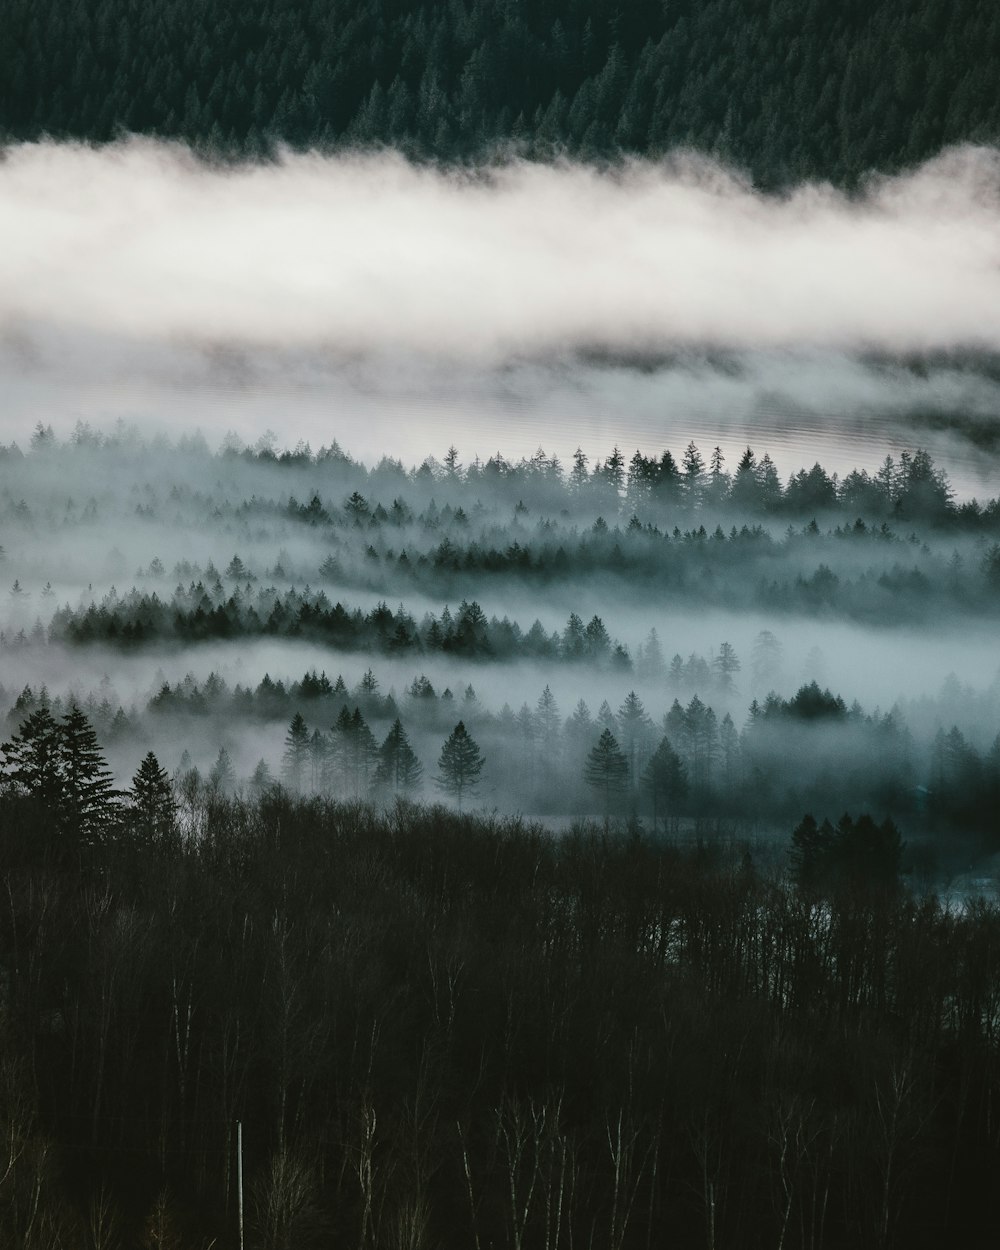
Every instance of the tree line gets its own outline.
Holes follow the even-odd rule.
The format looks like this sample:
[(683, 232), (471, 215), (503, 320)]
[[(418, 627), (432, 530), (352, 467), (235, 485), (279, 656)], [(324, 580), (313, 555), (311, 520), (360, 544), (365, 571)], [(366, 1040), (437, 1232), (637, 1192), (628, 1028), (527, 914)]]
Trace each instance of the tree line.
[[(1000, 913), (985, 900), (957, 908), (901, 888), (892, 870), (897, 832), (859, 811), (834, 823), (801, 818), (777, 859), (753, 843), (689, 849), (626, 828), (582, 826), (556, 839), (531, 824), (403, 804), (384, 809), (296, 797), (274, 786), (255, 800), (206, 795), (147, 834), (138, 779), (118, 837), (64, 848), (54, 812), (0, 792), (0, 964), (3, 968), (0, 1237), (24, 1249), (237, 1246), (235, 1126), (241, 1121), (247, 1243), (268, 1250), (338, 1243), (370, 1250), (486, 1245), (508, 1250), (595, 1244), (641, 1250), (672, 1240), (688, 1245), (913, 1248), (986, 1244), (1000, 1141), (991, 1101), (1000, 1073), (994, 1016), (1000, 975)], [(873, 857), (886, 871), (858, 876), (857, 865)]]
[[(7, 718), (13, 732), (0, 775), (20, 793), (58, 811), (47, 777), (60, 778), (61, 721), (85, 732), (104, 779), (99, 820), (122, 814), (102, 752), (105, 742), (123, 773), (145, 749), (144, 768), (167, 743), (186, 743), (170, 782), (190, 811), (207, 797), (261, 796), (278, 783), (295, 795), (384, 802), (436, 793), (500, 810), (531, 811), (557, 819), (586, 816), (649, 821), (651, 829), (705, 836), (772, 831), (808, 809), (834, 813), (848, 805), (907, 822), (944, 866), (995, 847), (995, 809), (1000, 800), (1000, 734), (988, 738), (997, 719), (984, 704), (972, 737), (942, 718), (954, 710), (946, 699), (915, 735), (900, 708), (867, 712), (811, 680), (786, 699), (773, 692), (752, 701), (741, 725), (732, 717), (740, 659), (727, 643), (718, 651), (724, 703), (718, 712), (695, 692), (685, 703), (675, 697), (661, 717), (654, 717), (633, 689), (616, 710), (604, 699), (595, 714), (582, 698), (565, 717), (548, 684), (531, 707), (489, 709), (469, 685), (461, 696), (437, 695), (426, 677), (416, 678), (402, 699), (382, 694), (371, 668), (353, 690), (311, 672), (287, 687), (266, 677), (257, 688), (258, 714), (272, 743), (254, 766), (243, 743), (251, 722), (241, 694), (212, 675), (200, 689), (193, 681), (180, 684), (189, 696), (173, 702), (162, 690), (150, 700), (146, 719), (133, 712), (126, 735), (116, 731), (117, 714), (99, 735), (76, 701), (50, 700), (47, 690), (23, 690)], [(763, 635), (753, 663), (762, 676), (780, 659), (777, 639)], [(287, 717), (283, 740), (277, 727)]]
[[(523, 625), (506, 614), (487, 616), (476, 599), (463, 598), (455, 610), (426, 611), (420, 620), (401, 602), (393, 609), (383, 600), (366, 611), (308, 586), (208, 584), (199, 579), (167, 593), (136, 586), (121, 594), (114, 587), (99, 600), (52, 607), (48, 626), (36, 612), (34, 625), (17, 624), (36, 609), (18, 579), (10, 589), (14, 617), (0, 633), (0, 648), (15, 649), (61, 643), (78, 646), (105, 642), (125, 648), (143, 648), (175, 639), (188, 645), (238, 638), (298, 638), (320, 642), (337, 650), (386, 655), (447, 655), (476, 661), (530, 659), (563, 662), (584, 661), (629, 672), (635, 661), (627, 645), (614, 637), (597, 613), (587, 621), (572, 611), (561, 631), (546, 628), (539, 619)], [(1000, 544), (993, 544), (968, 561), (955, 549), (948, 559), (916, 544), (882, 566), (858, 567), (853, 546), (839, 552), (844, 562), (838, 573), (834, 556), (801, 566), (809, 557), (810, 539), (792, 535), (776, 548), (766, 539), (741, 563), (719, 530), (714, 538), (703, 531), (687, 543), (661, 537), (601, 542), (602, 554), (585, 566), (592, 576), (602, 573), (627, 589), (648, 569), (650, 585), (680, 601), (731, 609), (754, 608), (789, 615), (822, 616), (879, 625), (953, 619), (956, 611), (971, 617), (993, 616), (1000, 593)], [(428, 590), (439, 590), (438, 573), (450, 585), (479, 581), (482, 570), (473, 559), (439, 567), (427, 578)], [(373, 583), (379, 593), (391, 594), (398, 587), (395, 567)], [(541, 584), (549, 585), (548, 564), (541, 561), (527, 576)], [(564, 566), (554, 581), (571, 578), (571, 561), (555, 559)], [(424, 579), (408, 579), (416, 591)], [(591, 556), (595, 545), (581, 545)]]
[(1000, 22), (991, 6), (965, 1), (924, 0), (915, 6), (888, 0), (830, 8), (815, 0), (795, 6), (777, 0), (663, 4), (639, 0), (624, 9), (605, 0), (513, 5), (484, 0), (434, 5), (341, 0), (337, 4), (176, 0), (168, 7), (93, 0), (71, 7), (16, 0), (5, 7), (0, 74), (0, 130), (10, 141), (48, 136), (105, 142), (127, 132), (187, 141), (209, 157), (257, 159), (270, 157), (277, 144), (331, 150), (393, 146), (416, 158), (444, 162), (482, 161), (509, 150), (542, 160), (564, 152), (586, 161), (694, 149), (743, 166), (766, 188), (817, 177), (853, 187), (867, 171), (912, 165), (951, 143), (997, 141), (1000, 117), (991, 86), (1000, 71)]
[[(150, 501), (132, 505), (137, 516), (152, 517), (178, 503), (187, 511), (238, 519), (290, 518), (310, 526), (341, 530), (419, 527), (426, 530), (466, 527), (480, 519), (485, 505), (515, 509), (515, 519), (538, 509), (555, 518), (564, 508), (626, 520), (635, 513), (663, 524), (663, 514), (707, 512), (738, 518), (785, 517), (793, 521), (841, 513), (851, 522), (859, 516), (875, 522), (922, 522), (987, 533), (1000, 527), (1000, 498), (956, 500), (945, 473), (923, 446), (886, 456), (876, 471), (854, 468), (841, 477), (818, 464), (794, 471), (783, 484), (771, 456), (747, 446), (731, 471), (719, 445), (705, 455), (692, 439), (677, 457), (669, 448), (651, 456), (638, 449), (630, 457), (616, 445), (607, 456), (591, 458), (578, 447), (567, 467), (558, 456), (541, 449), (514, 462), (498, 452), (483, 461), (477, 456), (465, 465), (452, 445), (442, 459), (431, 456), (412, 468), (387, 455), (370, 467), (356, 461), (335, 442), (314, 452), (307, 443), (280, 450), (271, 434), (249, 447), (230, 435), (214, 454), (199, 434), (176, 441), (156, 440), (155, 451), (171, 487), (164, 497), (147, 481), (143, 492)], [(87, 461), (96, 466), (119, 462), (132, 470), (151, 446), (131, 429), (105, 435), (80, 422), (70, 438), (60, 443), (51, 428), (38, 423), (26, 453), (15, 443), (0, 447), (0, 463), (30, 467), (36, 456), (39, 463)], [(228, 467), (230, 482), (251, 482), (253, 495), (236, 500), (201, 487), (192, 482), (198, 461)], [(306, 500), (262, 494), (261, 482), (277, 486), (282, 477), (305, 472), (328, 487), (325, 496), (314, 490)], [(4, 502), (4, 517), (24, 524), (36, 521), (31, 505), (10, 495)], [(101, 503), (93, 497), (79, 513), (92, 520), (101, 516)], [(415, 489), (425, 497), (413, 506)]]

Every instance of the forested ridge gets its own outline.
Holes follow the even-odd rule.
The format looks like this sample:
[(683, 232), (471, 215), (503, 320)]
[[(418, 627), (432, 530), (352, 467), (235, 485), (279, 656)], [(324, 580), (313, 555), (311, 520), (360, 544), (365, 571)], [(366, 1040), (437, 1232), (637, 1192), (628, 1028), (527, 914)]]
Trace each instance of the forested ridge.
[(317, 3), (306, 0), (172, 0), (172, 4), (88, 0), (69, 6), (50, 0), (10, 0), (0, 21), (0, 132), (11, 141), (51, 136), (104, 142), (128, 132), (178, 139), (220, 156), (261, 157), (279, 143), (327, 149), (391, 145), (417, 158), (451, 161), (480, 160), (506, 150), (544, 158), (561, 152), (590, 161), (630, 154), (654, 156), (685, 146), (734, 162), (766, 186), (822, 177), (850, 187), (867, 171), (913, 165), (953, 142), (995, 142), (1000, 135), (1000, 13), (984, 0), (885, 0), (831, 4), (815, 0), (710, 0), (563, 3), (489, 0), (427, 4), (357, 0)]

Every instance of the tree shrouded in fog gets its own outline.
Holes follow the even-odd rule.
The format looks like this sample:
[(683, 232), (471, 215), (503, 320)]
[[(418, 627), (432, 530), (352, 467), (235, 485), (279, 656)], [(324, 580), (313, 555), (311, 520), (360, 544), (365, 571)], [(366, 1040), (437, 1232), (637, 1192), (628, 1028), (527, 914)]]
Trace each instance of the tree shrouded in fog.
[(231, 796), (236, 788), (236, 774), (230, 754), (224, 746), (220, 748), (209, 774), (208, 781), (209, 793), (215, 796)]
[(627, 787), (629, 776), (628, 760), (621, 750), (615, 737), (609, 728), (605, 728), (587, 758), (584, 769), (584, 779), (600, 796), (603, 803), (605, 818), (609, 817), (613, 797), (621, 793)]
[(672, 817), (676, 818), (679, 806), (687, 795), (689, 787), (684, 763), (672, 746), (668, 738), (664, 736), (648, 762), (641, 779), (651, 799), (654, 831), (661, 816), (666, 823)]
[(444, 792), (454, 797), (460, 810), (465, 793), (475, 793), (477, 782), (485, 762), (477, 743), (468, 733), (463, 722), (459, 721), (445, 742), (438, 761), (439, 772), (436, 783)]
[(149, 843), (168, 836), (173, 831), (176, 817), (176, 803), (168, 774), (160, 765), (156, 755), (151, 751), (146, 754), (133, 778), (131, 787), (127, 794), (133, 818), (132, 825), (143, 842)]
[(419, 789), (423, 772), (423, 768), (412, 749), (400, 719), (396, 718), (380, 748), (375, 777), (376, 783), (397, 792), (411, 792)]
[(282, 775), (289, 788), (295, 793), (299, 793), (302, 788), (307, 766), (310, 760), (310, 751), (311, 739), (306, 721), (300, 712), (296, 712), (289, 726), (285, 739), (282, 763)]

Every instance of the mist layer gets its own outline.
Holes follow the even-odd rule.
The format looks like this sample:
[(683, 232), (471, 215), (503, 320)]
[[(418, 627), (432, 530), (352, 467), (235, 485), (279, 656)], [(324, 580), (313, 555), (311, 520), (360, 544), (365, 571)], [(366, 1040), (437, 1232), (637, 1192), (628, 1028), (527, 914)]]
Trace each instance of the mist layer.
[(465, 175), (412, 166), (397, 156), (333, 157), (288, 154), (275, 164), (221, 169), (199, 164), (182, 148), (134, 141), (107, 148), (35, 143), (9, 148), (0, 167), (0, 225), (9, 244), (0, 257), (0, 326), (29, 344), (47, 332), (79, 332), (154, 343), (323, 348), (345, 356), (402, 352), (479, 364), (572, 351), (653, 352), (708, 343), (732, 348), (912, 351), (1000, 348), (1000, 152), (984, 148), (957, 148), (905, 176), (877, 179), (856, 199), (814, 184), (781, 198), (762, 196), (731, 172), (700, 158), (628, 165), (604, 172), (585, 166), (516, 164)]

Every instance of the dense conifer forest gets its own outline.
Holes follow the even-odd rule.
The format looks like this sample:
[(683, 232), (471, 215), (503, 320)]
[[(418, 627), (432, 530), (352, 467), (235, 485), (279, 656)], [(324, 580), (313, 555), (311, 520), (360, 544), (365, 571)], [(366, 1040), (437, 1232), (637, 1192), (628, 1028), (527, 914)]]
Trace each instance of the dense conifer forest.
[[(0, 654), (25, 680), (0, 686), (10, 784), (22, 794), (26, 776), (43, 774), (60, 717), (84, 715), (123, 783), (149, 751), (168, 772), (178, 798), (192, 810), (207, 796), (258, 795), (277, 782), (293, 795), (390, 803), (400, 795), (546, 819), (556, 829), (578, 819), (631, 820), (683, 837), (783, 836), (806, 813), (835, 822), (844, 811), (867, 811), (903, 825), (923, 871), (959, 872), (998, 847), (994, 816), (1000, 792), (1000, 676), (989, 640), (998, 602), (1000, 508), (995, 500), (956, 499), (945, 475), (922, 448), (838, 478), (817, 464), (781, 480), (770, 457), (747, 448), (731, 473), (721, 451), (623, 455), (617, 448), (591, 465), (580, 451), (566, 469), (554, 455), (464, 465), (456, 448), (409, 469), (390, 459), (368, 468), (337, 447), (280, 451), (268, 438), (249, 448), (231, 439), (216, 453), (199, 440), (149, 444), (127, 430), (100, 437), (82, 425), (64, 442), (40, 424), (26, 452), (10, 445), (0, 459), (7, 590)], [(874, 698), (849, 657), (853, 647), (896, 646), (914, 631), (928, 640), (929, 677), (916, 685), (906, 668)], [(983, 664), (959, 680), (948, 648), (956, 630), (983, 639)], [(66, 493), (67, 480), (101, 484), (87, 500)], [(712, 611), (714, 636), (696, 623)]]
[(1000, 135), (1000, 19), (994, 6), (976, 0), (823, 4), (816, 0), (599, 3), (452, 2), (447, 4), (259, 2), (177, 0), (167, 5), (88, 0), (72, 5), (13, 0), (4, 7), (0, 45), (0, 133), (14, 141), (50, 137), (105, 142), (127, 132), (182, 140), (216, 156), (259, 158), (279, 144), (327, 149), (388, 145), (421, 159), (465, 162), (509, 151), (544, 158), (561, 153), (586, 160), (661, 155), (686, 147), (747, 169), (761, 186), (820, 178), (853, 187), (866, 173), (917, 164), (950, 143), (995, 143)]

